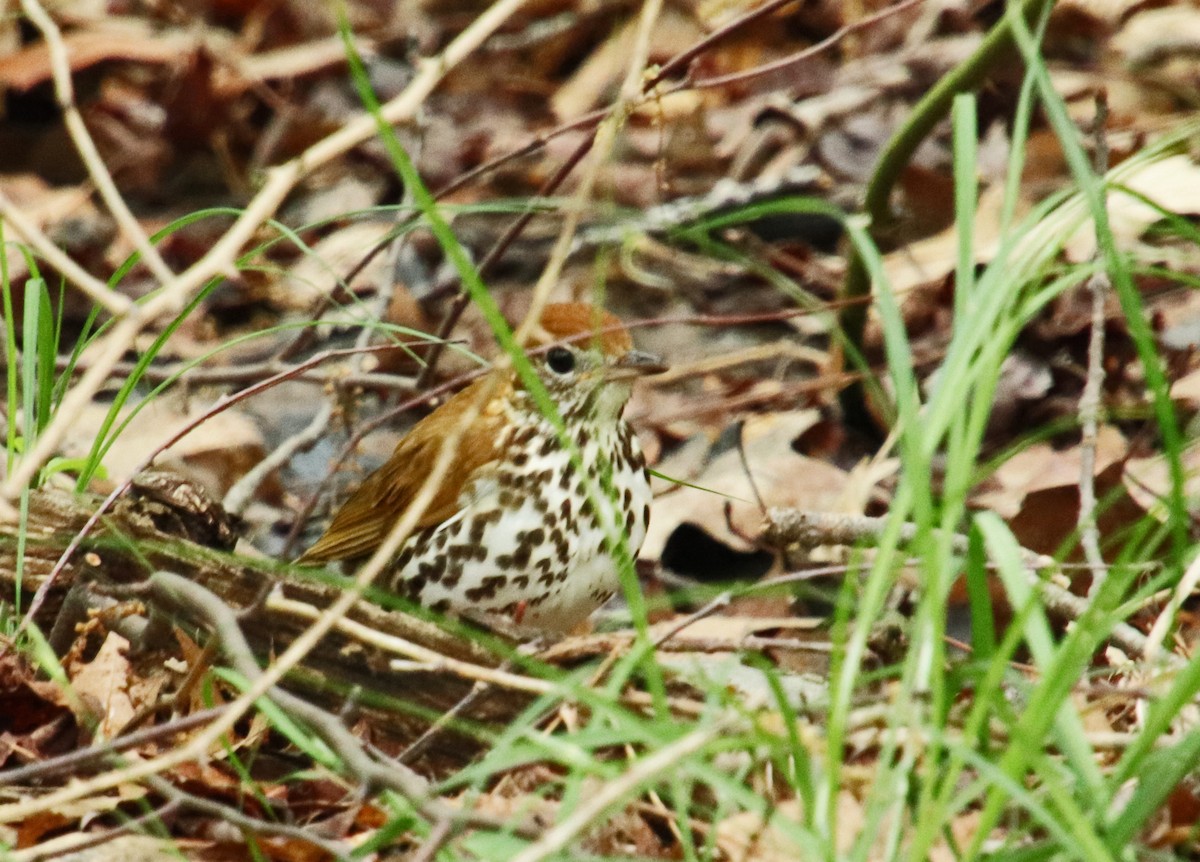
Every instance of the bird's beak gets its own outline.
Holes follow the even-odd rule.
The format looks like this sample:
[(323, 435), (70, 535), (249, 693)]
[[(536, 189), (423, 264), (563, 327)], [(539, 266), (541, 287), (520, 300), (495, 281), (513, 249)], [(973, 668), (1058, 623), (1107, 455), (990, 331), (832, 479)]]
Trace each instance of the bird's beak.
[(669, 367), (661, 357), (651, 353), (635, 350), (630, 350), (610, 365), (606, 372), (605, 377), (609, 380), (618, 380), (633, 379), (641, 376), (657, 374), (665, 372)]

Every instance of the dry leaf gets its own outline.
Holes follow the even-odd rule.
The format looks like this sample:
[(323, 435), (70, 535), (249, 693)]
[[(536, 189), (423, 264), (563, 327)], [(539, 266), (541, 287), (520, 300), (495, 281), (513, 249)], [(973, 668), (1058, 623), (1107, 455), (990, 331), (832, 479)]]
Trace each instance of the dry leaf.
[[(1134, 16), (1111, 41), (1111, 47), (1125, 58), (1128, 64), (1135, 67), (1148, 65), (1174, 54), (1185, 54), (1194, 55), (1200, 48), (1200, 11), (1188, 4), (1177, 4), (1155, 9), (1149, 9)], [(1111, 4), (1117, 0), (1106, 0)]]
[[(1038, 443), (1020, 452), (1001, 465), (991, 478), (984, 489), (975, 495), (973, 501), (975, 505), (995, 512), (1006, 519), (1014, 517), (1021, 509), (1027, 497), (1035, 492), (1052, 489), (1078, 487), (1081, 473), (1080, 449), (1076, 445), (1062, 451), (1047, 443)], [(1129, 451), (1122, 433), (1110, 426), (1103, 426), (1098, 430), (1095, 473), (1099, 474), (1125, 457)]]
[[(81, 701), (98, 721), (96, 731), (99, 738), (105, 740), (114, 738), (135, 714), (135, 707), (128, 690), (132, 669), (125, 655), (130, 643), (118, 634), (109, 632), (94, 659), (81, 667), (71, 677), (72, 687)], [(86, 721), (90, 716), (80, 716), (81, 721)]]
[[(814, 409), (786, 413), (767, 414), (747, 420), (743, 429), (743, 446), (755, 483), (767, 507), (779, 506), (830, 511), (838, 510), (848, 479), (845, 472), (827, 463), (798, 454), (792, 446), (793, 441), (820, 418)], [(726, 503), (732, 504), (731, 520), (737, 530), (746, 535), (754, 534), (761, 524), (761, 511), (737, 450), (732, 448), (718, 456), (692, 482), (699, 487), (682, 487), (661, 497), (656, 503), (642, 554), (648, 558), (658, 558), (671, 535), (682, 523), (694, 524), (730, 547), (743, 551), (752, 550), (750, 543), (729, 528), (725, 514)]]
[[(1190, 214), (1200, 211), (1200, 169), (1187, 154), (1178, 154), (1147, 164), (1123, 179), (1123, 186), (1155, 203), (1168, 212)], [(1123, 190), (1110, 190), (1108, 197), (1109, 222), (1118, 248), (1127, 248), (1137, 240), (1147, 228), (1162, 217), (1159, 210)], [(1090, 259), (1096, 253), (1095, 232), (1093, 222), (1089, 219), (1075, 231), (1064, 247), (1069, 260), (1078, 262)]]
[[(1165, 454), (1130, 459), (1125, 466), (1123, 478), (1125, 487), (1132, 499), (1147, 512), (1160, 519), (1165, 517), (1164, 502), (1170, 492), (1170, 471)], [(1200, 496), (1200, 444), (1194, 443), (1183, 450), (1181, 458), (1185, 477), (1185, 495), (1191, 512), (1196, 510), (1196, 501)]]
[[(234, 407), (208, 418), (155, 460), (154, 467), (173, 471), (193, 480), (218, 499), (266, 454), (264, 440), (256, 425)], [(110, 482), (116, 483), (128, 478), (149, 452), (164, 444), (193, 419), (195, 412), (184, 414), (178, 411), (170, 399), (161, 397), (142, 408), (103, 458)], [(94, 404), (89, 406), (72, 426), (63, 445), (64, 454), (70, 457), (81, 457), (89, 451), (108, 411), (108, 405)], [(120, 413), (121, 421), (132, 411), (127, 408)]]
[[(902, 294), (922, 285), (940, 281), (950, 275), (956, 268), (959, 238), (957, 228), (952, 226), (925, 240), (911, 243), (884, 256), (884, 269), (893, 290)], [(1003, 206), (1004, 188), (1000, 184), (983, 190), (980, 194), (973, 225), (975, 258), (976, 263), (987, 263), (995, 253), (1001, 238), (1000, 218)]]

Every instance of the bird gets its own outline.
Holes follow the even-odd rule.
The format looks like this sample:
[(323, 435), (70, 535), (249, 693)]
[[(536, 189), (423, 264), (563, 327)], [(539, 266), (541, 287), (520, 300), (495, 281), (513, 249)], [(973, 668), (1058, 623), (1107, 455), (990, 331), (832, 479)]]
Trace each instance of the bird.
[(652, 495), (645, 458), (636, 434), (622, 415), (636, 379), (667, 370), (661, 357), (634, 349), (630, 334), (616, 316), (587, 302), (546, 304), (534, 334), (533, 369), (552, 400), (578, 456), (576, 460), (519, 376), (510, 368), (497, 368), (456, 394), (417, 423), (397, 445), (390, 458), (353, 491), (319, 539), (296, 561), (302, 565), (366, 559), (380, 546), (425, 482), (447, 436), (475, 409), (478, 413), (461, 435), (453, 463), (420, 520), (384, 570), (384, 585), (410, 601), (445, 615), (499, 617), (519, 632), (571, 632), (619, 589), (618, 561), (609, 542), (622, 540), (633, 560), (647, 533)]

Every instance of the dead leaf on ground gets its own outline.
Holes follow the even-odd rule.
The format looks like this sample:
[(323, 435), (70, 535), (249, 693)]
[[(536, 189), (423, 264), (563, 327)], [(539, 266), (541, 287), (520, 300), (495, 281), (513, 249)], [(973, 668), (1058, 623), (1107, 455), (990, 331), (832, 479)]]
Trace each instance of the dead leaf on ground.
[(58, 686), (51, 682), (37, 679), (35, 670), (13, 650), (8, 649), (0, 653), (0, 701), (3, 705), (0, 715), (0, 769), (7, 764), (38, 760), (59, 752), (74, 741), (76, 724), (67, 698)]
[[(1077, 445), (1062, 450), (1047, 443), (1037, 443), (1016, 454), (1001, 465), (971, 501), (977, 506), (992, 511), (1007, 519), (1014, 517), (1022, 508), (1030, 495), (1040, 491), (1063, 488), (1078, 489), (1081, 473), (1081, 453)], [(1102, 426), (1098, 431), (1095, 472), (1098, 475), (1128, 456), (1128, 445), (1121, 432), (1110, 426)]]
[[(235, 408), (230, 408), (205, 420), (155, 460), (154, 466), (173, 471), (196, 482), (217, 499), (221, 498), (237, 480), (265, 456), (265, 445), (262, 433), (256, 424)], [(128, 478), (149, 452), (169, 441), (176, 432), (192, 421), (198, 410), (194, 409), (186, 413), (169, 397), (160, 397), (145, 406), (133, 418), (103, 459), (110, 483), (116, 484)], [(82, 457), (89, 451), (108, 412), (109, 405), (92, 403), (72, 426), (62, 446), (67, 457)], [(119, 423), (129, 416), (133, 409), (127, 408), (120, 412)]]
[[(1133, 458), (1127, 462), (1124, 475), (1124, 485), (1131, 498), (1148, 513), (1159, 519), (1165, 518), (1165, 501), (1169, 498), (1171, 484), (1170, 469), (1165, 453), (1152, 456)], [(1200, 495), (1200, 444), (1192, 444), (1183, 450), (1181, 458), (1185, 479), (1185, 497), (1188, 502), (1190, 511), (1195, 512)]]
[(71, 678), (72, 689), (92, 715), (80, 717), (87, 724), (89, 718), (97, 719), (96, 732), (100, 739), (109, 740), (119, 734), (137, 710), (129, 695), (129, 686), (134, 674), (125, 653), (129, 647), (129, 641), (114, 632), (109, 632), (96, 655), (91, 661), (72, 669)]
[[(893, 290), (903, 295), (922, 285), (939, 282), (955, 271), (960, 240), (957, 228), (952, 225), (934, 236), (909, 244), (884, 256), (884, 269)], [(973, 223), (974, 243), (974, 259), (977, 264), (985, 264), (991, 260), (1002, 239), (1001, 222), (1005, 190), (1001, 183), (983, 190), (980, 194)]]
[[(1144, 197), (1170, 213), (1193, 214), (1200, 210), (1200, 168), (1188, 154), (1177, 154), (1142, 166), (1122, 180), (1123, 189), (1110, 190), (1108, 197), (1109, 224), (1118, 248), (1127, 248), (1142, 236), (1147, 228), (1162, 218), (1160, 210), (1139, 198), (1132, 196), (1129, 191)], [(1067, 241), (1065, 249), (1068, 259), (1077, 262), (1086, 261), (1096, 253), (1095, 229), (1090, 218)]]
[[(847, 474), (833, 465), (798, 454), (792, 443), (820, 418), (815, 409), (751, 417), (743, 427), (743, 444), (754, 482), (766, 506), (838, 511), (848, 483)], [(736, 447), (717, 456), (692, 482), (699, 487), (679, 487), (676, 491), (665, 494), (657, 501), (642, 554), (653, 559), (659, 557), (672, 533), (683, 523), (693, 524), (721, 542), (739, 551), (754, 550), (743, 536), (755, 534), (761, 525), (762, 513)], [(732, 505), (731, 522), (742, 535), (731, 530), (725, 515), (726, 503)]]

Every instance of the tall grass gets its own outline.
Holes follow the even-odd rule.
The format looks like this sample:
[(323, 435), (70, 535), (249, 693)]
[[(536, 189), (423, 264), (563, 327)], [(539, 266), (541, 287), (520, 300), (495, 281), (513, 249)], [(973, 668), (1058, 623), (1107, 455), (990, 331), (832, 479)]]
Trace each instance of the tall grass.
[[(444, 846), (437, 859), (589, 859), (584, 836), (643, 798), (679, 839), (674, 849), (683, 860), (716, 859), (727, 823), (742, 821), (804, 860), (926, 860), (938, 851), (953, 858), (1121, 860), (1148, 856), (1138, 838), (1200, 756), (1200, 732), (1188, 729), (1167, 738), (1200, 694), (1200, 662), (1188, 662), (1155, 681), (1146, 714), (1117, 756), (1101, 753), (1087, 734), (1089, 706), (1079, 694), (1113, 625), (1133, 612), (1146, 563), (1157, 567), (1156, 589), (1173, 585), (1189, 561), (1181, 461), (1182, 439), (1167, 393), (1165, 374), (1133, 280), (1134, 263), (1106, 226), (1105, 196), (1138, 168), (1175, 150), (1195, 128), (1182, 129), (1100, 177), (1095, 176), (1037, 50), (1037, 38), (1017, 15), (1013, 28), (1029, 69), (1014, 119), (1002, 239), (992, 259), (979, 269), (972, 236), (977, 202), (975, 100), (960, 96), (953, 113), (957, 248), (953, 322), (935, 383), (922, 390), (900, 306), (864, 224), (817, 200), (789, 197), (730, 212), (678, 233), (676, 239), (721, 255), (733, 253), (718, 231), (774, 211), (838, 216), (870, 276), (885, 349), (887, 386), (874, 387), (877, 399), (889, 392), (901, 470), (884, 533), (870, 554), (857, 553), (830, 622), (834, 651), (825, 702), (800, 702), (786, 672), (759, 656), (699, 664), (705, 672), (664, 668), (653, 647), (629, 549), (619, 535), (611, 538), (639, 639), (613, 662), (560, 670), (510, 650), (507, 661), (556, 685), (498, 733), (454, 725), (485, 737), (488, 749), (478, 760), (434, 785), (433, 792), (471, 802), (495, 790), (511, 772), (536, 764), (543, 781), (517, 804), (511, 828), (477, 832)], [(1052, 624), (1015, 537), (996, 515), (971, 509), (971, 495), (982, 475), (984, 437), (1005, 358), (1021, 332), (1061, 294), (1079, 287), (1100, 269), (1110, 275), (1144, 368), (1157, 430), (1173, 477), (1164, 522), (1137, 524), (1085, 614), (1065, 630)], [(64, 377), (54, 374), (59, 334), (46, 284), (35, 275), (26, 285), (19, 338), (3, 242), (0, 264), (6, 327), (8, 464), (61, 396)], [(561, 419), (458, 239), (379, 112), (364, 71), (348, 42), (352, 73), (399, 176), (522, 380), (562, 432)], [(1024, 143), (1035, 111), (1048, 116), (1071, 166), (1076, 183), (1017, 217)], [(905, 571), (919, 584), (906, 625), (906, 653), (892, 666), (872, 667), (869, 644)], [(85, 486), (124, 427), (118, 419), (173, 331), (204, 299), (204, 293), (145, 352), (126, 381), (78, 479)], [(388, 819), (362, 854), (408, 833), (424, 839), (436, 830), (407, 799), (386, 793), (380, 800)], [(285, 714), (262, 705), (272, 727), (324, 770), (349, 771), (317, 736)], [(972, 626), (971, 655), (946, 649), (950, 587), (965, 575)], [(553, 847), (516, 834), (542, 798), (556, 801), (544, 841), (582, 812), (588, 818)], [(1090, 219), (1102, 249), (1097, 262), (1063, 265), (1063, 244)], [(990, 580), (995, 572), (1014, 618), (1001, 630), (994, 621)], [(671, 710), (672, 681), (699, 705), (696, 715)], [(863, 699), (880, 706), (864, 743)], [(794, 299), (804, 288), (773, 272), (772, 281)], [(651, 691), (649, 703), (623, 697), (632, 687)], [(246, 682), (223, 670), (223, 680), (236, 687)], [(965, 554), (953, 539), (969, 536)], [(747, 677), (764, 683), (753, 695)], [(612, 497), (603, 484), (590, 493)], [(657, 753), (680, 753), (664, 763)]]

